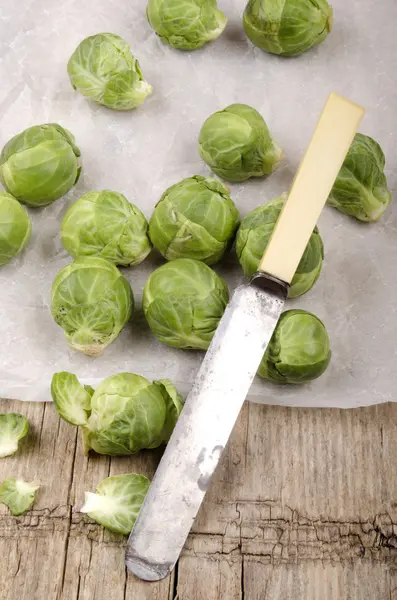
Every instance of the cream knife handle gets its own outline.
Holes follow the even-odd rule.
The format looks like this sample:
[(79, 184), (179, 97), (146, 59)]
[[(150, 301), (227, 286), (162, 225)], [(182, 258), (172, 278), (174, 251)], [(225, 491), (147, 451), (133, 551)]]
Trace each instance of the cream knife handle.
[(299, 168), (285, 204), (259, 266), (259, 270), (290, 284), (318, 219), (329, 195), (365, 112), (363, 108), (332, 92), (329, 97), (305, 155)]

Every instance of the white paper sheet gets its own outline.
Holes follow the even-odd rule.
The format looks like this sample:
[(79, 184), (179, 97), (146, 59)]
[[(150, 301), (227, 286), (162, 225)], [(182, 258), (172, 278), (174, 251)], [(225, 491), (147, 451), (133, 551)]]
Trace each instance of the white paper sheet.
[[(146, 22), (144, 0), (25, 0), (22, 4), (3, 0), (0, 10), (0, 145), (28, 126), (55, 121), (71, 130), (82, 152), (83, 174), (77, 186), (66, 196), (43, 210), (29, 210), (33, 223), (33, 236), (25, 254), (0, 270), (0, 396), (25, 400), (50, 400), (49, 385), (53, 372), (65, 369), (94, 384), (105, 376), (122, 371), (133, 371), (151, 378), (169, 377), (186, 393), (198, 367), (203, 353), (171, 350), (153, 338), (141, 312), (99, 359), (93, 359), (69, 350), (61, 329), (53, 322), (49, 309), (50, 284), (59, 269), (70, 261), (60, 242), (59, 225), (68, 206), (84, 192), (106, 188), (122, 192), (149, 217), (156, 201), (168, 186), (191, 174), (210, 174), (198, 155), (197, 140), (201, 125), (211, 113), (235, 102), (252, 104), (263, 116), (287, 156), (278, 171), (267, 179), (229, 186), (242, 215), (288, 189), (329, 92), (333, 90), (367, 107), (361, 131), (373, 136), (385, 150), (390, 188), (396, 193), (397, 103), (396, 67), (397, 63), (397, 3), (393, 0), (334, 0), (335, 28), (324, 44), (296, 59), (280, 59), (256, 49), (246, 40), (241, 24), (245, 0), (219, 1), (219, 6), (230, 18), (222, 38), (193, 53), (173, 50), (162, 44)], [(304, 406), (352, 407), (397, 400), (397, 265), (397, 199), (377, 225), (360, 224), (327, 207), (319, 224), (326, 252), (322, 275), (312, 291), (288, 305), (311, 310), (324, 320), (332, 340), (333, 360), (325, 376), (304, 387), (274, 387), (258, 379), (254, 384), (249, 399), (259, 402)], [(87, 101), (70, 87), (65, 63), (83, 37), (104, 31), (116, 32), (128, 40), (155, 92), (140, 110), (119, 114)], [(162, 259), (154, 253), (140, 267), (122, 270), (132, 285), (139, 308), (144, 281)], [(244, 279), (233, 252), (216, 269), (233, 288)]]

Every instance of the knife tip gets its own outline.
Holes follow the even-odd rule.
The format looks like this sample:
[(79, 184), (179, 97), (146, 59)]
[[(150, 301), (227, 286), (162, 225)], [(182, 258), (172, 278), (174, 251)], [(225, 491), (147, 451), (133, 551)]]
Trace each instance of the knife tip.
[(125, 562), (127, 569), (137, 577), (145, 581), (159, 581), (167, 577), (171, 572), (174, 565), (167, 563), (163, 564), (153, 563), (134, 554), (131, 550), (127, 549)]

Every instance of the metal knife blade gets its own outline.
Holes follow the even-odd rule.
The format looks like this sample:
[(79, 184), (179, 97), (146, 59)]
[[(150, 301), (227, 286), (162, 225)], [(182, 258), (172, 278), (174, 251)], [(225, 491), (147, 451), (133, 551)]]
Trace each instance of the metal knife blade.
[[(249, 285), (237, 288), (221, 320), (174, 431), (159, 466), (128, 542), (126, 561), (128, 569), (142, 579), (152, 581), (164, 578), (174, 567), (198, 511), (222, 452), (227, 442), (283, 308), (289, 286), (259, 273)], [(183, 482), (183, 492), (179, 492)]]

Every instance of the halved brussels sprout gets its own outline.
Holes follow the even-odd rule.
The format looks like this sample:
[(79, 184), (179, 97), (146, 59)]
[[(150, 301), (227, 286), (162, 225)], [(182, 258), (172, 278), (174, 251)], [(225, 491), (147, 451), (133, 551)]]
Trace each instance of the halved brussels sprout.
[(2, 481), (0, 485), (0, 502), (6, 505), (9, 509), (12, 515), (17, 516), (21, 515), (31, 508), (35, 500), (35, 495), (40, 486), (36, 482), (28, 483), (23, 480), (14, 478), (9, 478)]
[(183, 406), (183, 400), (169, 380), (160, 380), (150, 383), (146, 378), (130, 373), (123, 373), (105, 378), (95, 390), (81, 384), (75, 375), (67, 372), (60, 372), (53, 376), (51, 390), (53, 401), (60, 416), (70, 424), (82, 426), (86, 454), (92, 449), (99, 454), (116, 455), (131, 455), (143, 449), (155, 448), (168, 441)]
[(325, 327), (320, 319), (311, 313), (297, 309), (287, 311), (282, 314), (259, 367), (258, 374), (274, 383), (295, 384), (307, 383), (317, 378), (324, 373), (328, 366), (331, 358), (330, 341)]
[[(243, 220), (237, 233), (236, 244), (237, 256), (245, 274), (249, 278), (256, 272), (264, 252), (286, 199), (286, 194), (250, 212)], [(315, 227), (291, 284), (288, 296), (292, 298), (303, 295), (312, 288), (320, 275), (324, 254), (323, 243), (317, 227)]]
[(0, 156), (0, 179), (6, 190), (18, 200), (30, 206), (35, 207), (48, 205), (68, 192), (78, 180), (81, 170), (79, 163), (80, 151), (76, 145), (72, 134), (66, 129), (57, 124), (46, 124), (30, 127), (14, 137), (4, 146)]
[(11, 195), (5, 192), (0, 191), (0, 265), (7, 264), (12, 258), (20, 253), (25, 247), (30, 239), (31, 231), (31, 222), (29, 216), (26, 211), (16, 199)]
[(100, 256), (117, 265), (128, 266), (136, 265), (143, 261), (150, 252), (152, 247), (148, 235), (148, 224), (144, 215), (137, 207), (129, 202), (125, 196), (120, 193), (105, 190), (100, 192), (88, 192), (70, 206), (64, 217), (61, 226), (61, 236), (64, 247), (74, 258), (81, 256)]
[(208, 42), (217, 39), (223, 31), (227, 23), (227, 17), (218, 9), (216, 0), (149, 0), (147, 6), (147, 20), (160, 39), (176, 49), (191, 50), (199, 48)]
[(241, 182), (253, 177), (259, 177), (271, 174), (277, 167), (282, 157), (282, 152), (279, 146), (272, 138), (263, 117), (252, 107), (242, 104), (233, 104), (209, 117), (202, 126), (199, 137), (199, 149), (201, 157), (211, 169), (215, 173), (220, 177), (231, 182)]
[(152, 273), (145, 285), (143, 296), (143, 307), (146, 318), (152, 331), (160, 341), (170, 346), (189, 349), (207, 349), (210, 343), (228, 302), (229, 294), (226, 283), (209, 267), (202, 262), (189, 259), (177, 259), (162, 266)]
[(102, 105), (115, 110), (127, 110), (135, 108), (141, 105), (152, 91), (152, 87), (145, 80), (138, 61), (132, 54), (130, 47), (124, 39), (117, 35), (110, 33), (101, 33), (86, 38), (79, 45), (69, 60), (67, 68), (69, 77), (73, 87), (83, 95)]
[(128, 282), (116, 267), (108, 261), (99, 257), (80, 257), (60, 271), (53, 282), (51, 297), (51, 309), (52, 315), (57, 324), (64, 329), (65, 336), (72, 348), (92, 356), (98, 356), (102, 354), (105, 347), (109, 345), (119, 334), (130, 318), (134, 307), (134, 300), (132, 291)]
[(365, 222), (375, 222), (381, 217), (391, 201), (391, 194), (388, 189), (386, 177), (384, 173), (385, 163), (385, 156), (379, 144), (370, 137), (359, 133), (355, 137), (351, 146), (328, 199), (328, 204), (336, 208), (342, 213), (348, 215)]
[(195, 176), (183, 180), (167, 189), (157, 204), (150, 220), (149, 231), (150, 237), (154, 245), (168, 261), (180, 258), (189, 258), (201, 260), (207, 264), (212, 264), (218, 262), (232, 241), (239, 222), (239, 213), (230, 196), (226, 187), (217, 179)]
[(19, 441), (27, 435), (29, 428), (28, 421), (26, 417), (18, 413), (6, 413), (4, 414), (0, 414), (0, 458), (9, 456), (17, 452)]
[(103, 480), (96, 488), (96, 493), (85, 492), (85, 502), (81, 512), (86, 514), (95, 521), (111, 531), (125, 535), (128, 535), (132, 530), (143, 502), (150, 486), (150, 480), (142, 475), (132, 473), (109, 477)]
[(333, 10), (326, 0), (249, 0), (244, 13), (243, 24), (246, 34), (253, 44), (267, 52), (287, 57), (298, 55), (323, 42), (331, 31), (333, 22)]

